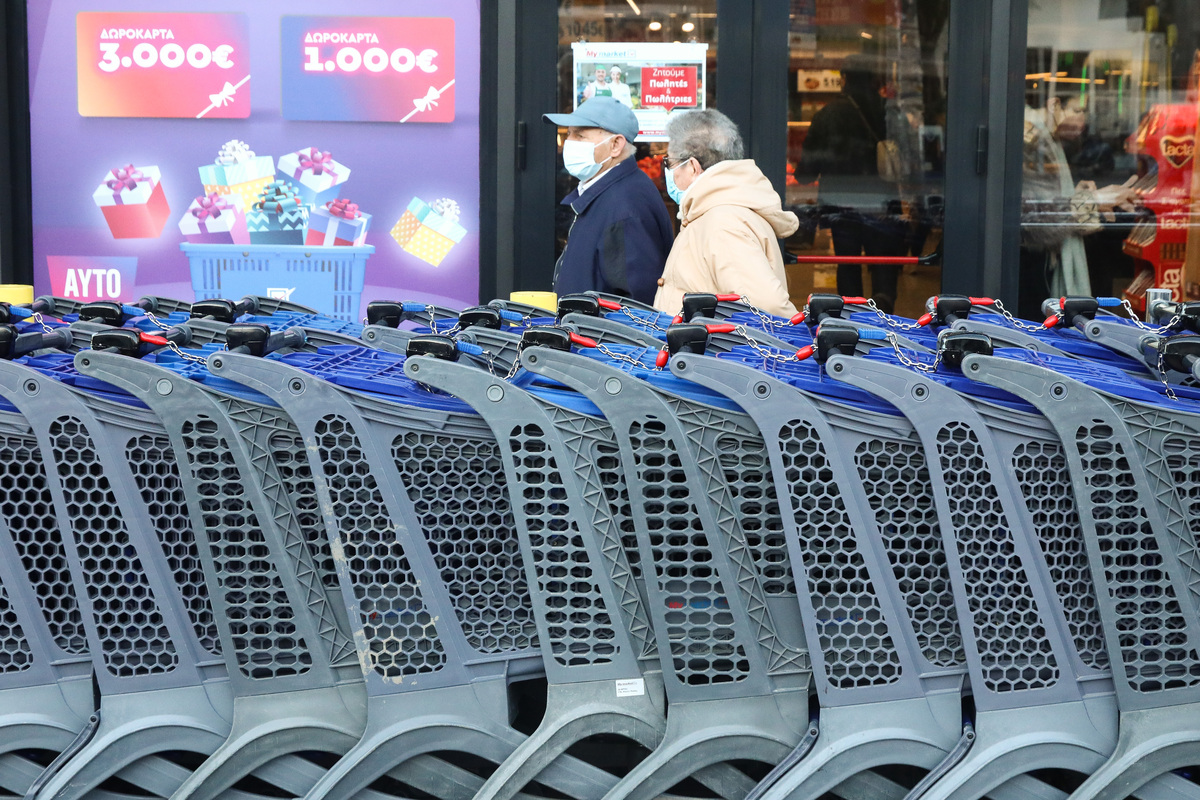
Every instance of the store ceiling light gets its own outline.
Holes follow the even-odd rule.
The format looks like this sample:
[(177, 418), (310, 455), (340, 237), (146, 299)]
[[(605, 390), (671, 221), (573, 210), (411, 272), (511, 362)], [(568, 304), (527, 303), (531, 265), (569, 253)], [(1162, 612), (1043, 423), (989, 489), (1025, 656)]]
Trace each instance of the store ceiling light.
[(633, 0), (627, 0), (628, 5), (631, 7), (635, 14), (640, 16), (641, 14), (640, 8), (638, 6)]
[(869, 39), (867, 40), (873, 39), (873, 35), (865, 31), (861, 31), (860, 36), (864, 39)]
[(654, 31), (658, 31), (662, 29), (662, 22), (658, 20), (652, 20), (648, 26), (649, 30)]
[(692, 32), (695, 28), (695, 24), (689, 19), (681, 25), (681, 30), (688, 33)]

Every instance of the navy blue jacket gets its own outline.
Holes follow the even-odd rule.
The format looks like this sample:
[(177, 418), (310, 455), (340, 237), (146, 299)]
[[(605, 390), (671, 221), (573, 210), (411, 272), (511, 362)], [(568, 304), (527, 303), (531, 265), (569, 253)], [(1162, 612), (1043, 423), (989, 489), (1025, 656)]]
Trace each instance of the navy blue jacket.
[(560, 295), (594, 290), (622, 295), (647, 303), (652, 303), (673, 239), (672, 225), (659, 191), (631, 157), (614, 167), (581, 197), (576, 189), (563, 200), (576, 214), (566, 246), (555, 268), (554, 291)]

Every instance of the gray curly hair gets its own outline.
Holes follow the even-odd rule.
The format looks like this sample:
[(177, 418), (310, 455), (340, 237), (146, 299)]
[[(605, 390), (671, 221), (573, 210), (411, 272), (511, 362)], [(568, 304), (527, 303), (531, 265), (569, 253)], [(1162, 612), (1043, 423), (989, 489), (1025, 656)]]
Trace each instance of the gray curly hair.
[(736, 125), (729, 117), (714, 109), (705, 109), (677, 113), (670, 116), (665, 127), (671, 149), (679, 159), (696, 158), (703, 169), (709, 169), (720, 161), (744, 159), (744, 142)]

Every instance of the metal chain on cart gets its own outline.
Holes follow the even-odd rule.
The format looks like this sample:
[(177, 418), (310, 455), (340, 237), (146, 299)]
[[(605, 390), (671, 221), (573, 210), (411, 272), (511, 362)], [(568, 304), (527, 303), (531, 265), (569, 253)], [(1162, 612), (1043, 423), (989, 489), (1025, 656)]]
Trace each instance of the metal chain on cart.
[(659, 325), (653, 320), (647, 317), (645, 318), (636, 316), (626, 306), (621, 306), (619, 312), (627, 317), (637, 325), (643, 327), (652, 329), (662, 333), (667, 329)]
[(155, 326), (162, 330), (169, 330), (170, 327), (158, 319), (154, 313), (149, 311), (145, 311), (144, 316)]
[(874, 299), (868, 299), (865, 306), (872, 311), (879, 317), (882, 322), (890, 328), (903, 331), (915, 330), (924, 327), (918, 322), (907, 323), (901, 322), (891, 315), (883, 311), (876, 303)]
[(39, 312), (32, 312), (31, 318), (35, 323), (40, 325), (43, 333), (50, 333), (55, 330), (45, 322), (43, 315)]
[(910, 358), (902, 347), (898, 336), (893, 331), (886, 331), (886, 339), (891, 345), (899, 362), (905, 366), (924, 373), (931, 374), (936, 372), (942, 360), (943, 352), (939, 346), (932, 365), (921, 362), (919, 358)]
[(1137, 328), (1145, 331), (1163, 335), (1174, 331), (1175, 327), (1182, 319), (1182, 315), (1176, 313), (1165, 325), (1159, 326), (1150, 325), (1140, 320), (1131, 305), (1128, 299), (1122, 299), (1121, 305)]
[(1044, 325), (1031, 323), (1016, 317), (1004, 307), (1003, 302), (996, 298), (992, 303), (992, 307), (1011, 324), (1017, 329), (1031, 333), (1045, 330)]
[(1165, 356), (1161, 348), (1158, 351), (1157, 363), (1156, 366), (1159, 380), (1165, 389), (1164, 393), (1171, 401), (1177, 401), (1178, 397), (1167, 379), (1167, 368), (1165, 362)]

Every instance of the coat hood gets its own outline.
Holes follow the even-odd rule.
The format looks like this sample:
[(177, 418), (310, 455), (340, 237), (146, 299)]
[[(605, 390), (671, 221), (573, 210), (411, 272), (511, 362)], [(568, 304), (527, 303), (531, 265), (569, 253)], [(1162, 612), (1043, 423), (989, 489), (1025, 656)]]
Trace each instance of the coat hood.
[(690, 186), (683, 199), (681, 220), (684, 227), (708, 211), (719, 206), (736, 206), (751, 210), (769, 223), (779, 238), (786, 238), (798, 229), (798, 219), (794, 213), (782, 209), (780, 198), (771, 183), (751, 159), (722, 161), (708, 169)]

